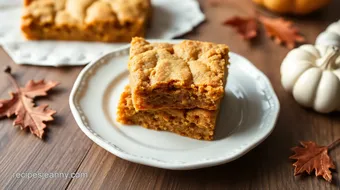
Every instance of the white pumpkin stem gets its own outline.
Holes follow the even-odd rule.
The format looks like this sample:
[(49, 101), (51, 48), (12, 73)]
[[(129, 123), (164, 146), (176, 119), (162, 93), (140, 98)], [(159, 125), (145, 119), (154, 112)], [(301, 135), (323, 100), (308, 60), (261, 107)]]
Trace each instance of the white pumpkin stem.
[(321, 64), (320, 63), (320, 68), (324, 69), (325, 70), (332, 70), (335, 66), (334, 64), (336, 60), (340, 55), (340, 51), (338, 47), (332, 46), (331, 50), (328, 50), (324, 56), (318, 60)]

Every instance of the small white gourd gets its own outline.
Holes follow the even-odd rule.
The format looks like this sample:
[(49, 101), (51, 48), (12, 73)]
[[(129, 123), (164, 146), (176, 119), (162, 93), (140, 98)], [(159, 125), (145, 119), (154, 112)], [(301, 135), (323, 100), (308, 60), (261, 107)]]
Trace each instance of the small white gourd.
[(328, 113), (333, 111), (340, 110), (340, 51), (338, 47), (332, 46), (325, 46), (303, 45), (291, 51), (290, 51), (284, 60), (281, 66), (281, 81), (283, 86), (287, 91), (292, 93), (296, 101), (303, 106), (311, 108), (322, 113)]
[(323, 32), (317, 37), (316, 41), (316, 45), (322, 45), (326, 46), (330, 45), (340, 47), (340, 20), (337, 22), (333, 23)]

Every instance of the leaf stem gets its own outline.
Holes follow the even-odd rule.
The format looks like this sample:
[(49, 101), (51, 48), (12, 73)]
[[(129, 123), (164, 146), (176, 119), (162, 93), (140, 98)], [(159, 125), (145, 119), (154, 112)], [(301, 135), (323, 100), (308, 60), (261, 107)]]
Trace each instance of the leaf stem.
[(9, 79), (14, 86), (17, 92), (20, 92), (20, 88), (16, 81), (13, 77), (11, 73), (11, 68), (10, 66), (6, 66), (4, 70), (4, 71), (7, 75)]
[(340, 143), (340, 138), (338, 139), (329, 145), (327, 146), (328, 150), (332, 149), (333, 148)]

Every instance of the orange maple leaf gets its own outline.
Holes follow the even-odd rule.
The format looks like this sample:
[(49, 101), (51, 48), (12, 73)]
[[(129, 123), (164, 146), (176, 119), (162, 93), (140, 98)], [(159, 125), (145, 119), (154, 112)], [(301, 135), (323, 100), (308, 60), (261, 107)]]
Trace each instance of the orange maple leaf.
[(294, 27), (292, 23), (292, 22), (284, 20), (283, 18), (271, 18), (260, 15), (258, 17), (259, 21), (263, 24), (266, 31), (267, 35), (274, 38), (274, 42), (278, 44), (285, 43), (286, 47), (290, 49), (294, 48), (297, 42), (301, 43), (305, 42), (305, 38), (299, 34), (299, 32), (298, 28)]
[(33, 102), (33, 98), (40, 96), (45, 96), (48, 94), (46, 92), (59, 84), (58, 82), (46, 82), (43, 80), (35, 82), (31, 80), (26, 85), (24, 88), (19, 88), (16, 82), (10, 73), (10, 69), (6, 72), (16, 88), (16, 92), (11, 92), (10, 94), (11, 98), (6, 100), (0, 100), (0, 118), (5, 117), (5, 116), (10, 117), (13, 115), (17, 116), (13, 123), (14, 126), (20, 126), (22, 130), (28, 127), (32, 133), (42, 139), (46, 126), (44, 122), (45, 122), (54, 120), (53, 119), (52, 115), (56, 113), (56, 111), (47, 108), (47, 105), (43, 105), (35, 107)]
[(326, 180), (329, 182), (332, 180), (332, 174), (330, 170), (331, 169), (335, 169), (335, 165), (331, 159), (328, 155), (328, 150), (332, 148), (336, 144), (340, 141), (340, 139), (328, 146), (319, 146), (315, 143), (311, 141), (301, 142), (300, 142), (303, 147), (293, 147), (292, 150), (296, 153), (288, 158), (298, 160), (292, 165), (295, 167), (294, 172), (294, 176), (299, 175), (305, 172), (309, 174), (314, 170), (315, 170), (315, 175), (317, 176), (321, 176)]
[(252, 17), (246, 18), (236, 16), (229, 19), (224, 22), (224, 25), (229, 25), (236, 29), (237, 31), (244, 39), (249, 40), (255, 38), (257, 35), (258, 26), (256, 18)]

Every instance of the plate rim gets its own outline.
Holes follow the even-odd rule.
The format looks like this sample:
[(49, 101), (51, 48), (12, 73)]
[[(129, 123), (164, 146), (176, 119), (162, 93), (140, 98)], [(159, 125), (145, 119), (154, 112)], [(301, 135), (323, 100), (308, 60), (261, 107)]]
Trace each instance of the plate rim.
[[(126, 152), (111, 142), (109, 142), (102, 137), (95, 134), (95, 132), (90, 129), (92, 127), (86, 125), (83, 121), (82, 116), (76, 105), (76, 95), (85, 77), (85, 73), (91, 72), (90, 70), (103, 59), (108, 56), (118, 53), (130, 48), (130, 44), (128, 44), (97, 58), (90, 63), (85, 67), (82, 70), (79, 74), (72, 88), (69, 98), (69, 105), (73, 116), (78, 126), (85, 134), (89, 138), (99, 146), (118, 157), (136, 163), (160, 168), (178, 170), (182, 170), (195, 169), (213, 166), (222, 164), (230, 162), (237, 159), (241, 157), (257, 146), (261, 143), (271, 134), (274, 129), (277, 122), (280, 111), (280, 103), (272, 85), (268, 77), (247, 59), (241, 55), (231, 52), (230, 53), (238, 56), (246, 61), (251, 68), (257, 71), (257, 75), (261, 77), (266, 84), (267, 89), (271, 95), (272, 95), (276, 110), (274, 110), (273, 117), (268, 125), (272, 126), (261, 134), (263, 135), (256, 135), (255, 142), (251, 143), (244, 147), (240, 147), (238, 152), (228, 158), (227, 156), (224, 156), (224, 159), (215, 159), (203, 160), (199, 162), (195, 161), (194, 163), (186, 162), (181, 163), (161, 161), (161, 160), (153, 158), (141, 157)], [(155, 42), (160, 42), (177, 43), (183, 41), (183, 39), (169, 40), (164, 40), (152, 39), (148, 41)]]

